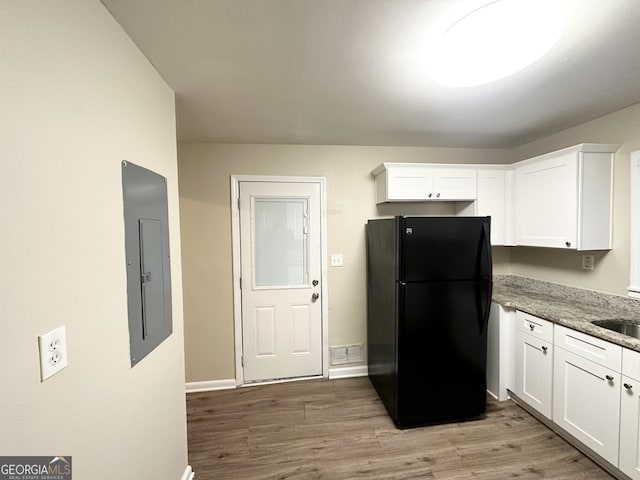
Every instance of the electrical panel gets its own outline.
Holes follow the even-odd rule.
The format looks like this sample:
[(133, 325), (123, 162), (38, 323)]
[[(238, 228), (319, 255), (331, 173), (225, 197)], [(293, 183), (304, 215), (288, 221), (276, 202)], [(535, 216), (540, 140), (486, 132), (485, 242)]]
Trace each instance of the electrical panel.
[(130, 340), (131, 366), (135, 365), (167, 338), (172, 332), (171, 286), (168, 217), (167, 183), (165, 177), (127, 161), (122, 161), (122, 176), (125, 234), (128, 317)]

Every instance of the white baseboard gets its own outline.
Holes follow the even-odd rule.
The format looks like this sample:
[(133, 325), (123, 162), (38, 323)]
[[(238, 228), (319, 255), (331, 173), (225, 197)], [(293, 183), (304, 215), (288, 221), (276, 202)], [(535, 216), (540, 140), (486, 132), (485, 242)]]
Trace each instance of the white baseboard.
[(186, 393), (190, 393), (211, 391), (220, 390), (231, 389), (236, 388), (236, 379), (225, 379), (223, 380), (202, 381), (196, 382), (187, 382), (185, 385)]
[(324, 378), (320, 375), (315, 375), (317, 376), (299, 377), (285, 378), (281, 379), (273, 380), (260, 381), (247, 383), (240, 385), (241, 388), (248, 387), (264, 385), (269, 385), (283, 383), (288, 383), (301, 381), (308, 380), (320, 379)]
[[(235, 378), (219, 380), (192, 382), (186, 382), (185, 387), (186, 393), (191, 393), (211, 391), (233, 389), (237, 387)], [(368, 369), (366, 365), (359, 365), (357, 366), (335, 367), (329, 369), (329, 379), (335, 379), (368, 376)], [(281, 381), (272, 381), (268, 382), (262, 382), (263, 384), (272, 383), (278, 383)], [(246, 384), (241, 386), (257, 385), (255, 384)], [(280, 380), (283, 381), (291, 381), (289, 380)]]
[(189, 465), (188, 464), (180, 480), (193, 480), (195, 476), (195, 474), (192, 469), (193, 468)]
[(366, 376), (368, 375), (368, 369), (367, 365), (357, 365), (359, 366), (341, 367), (329, 368), (329, 379), (333, 379), (348, 378)]

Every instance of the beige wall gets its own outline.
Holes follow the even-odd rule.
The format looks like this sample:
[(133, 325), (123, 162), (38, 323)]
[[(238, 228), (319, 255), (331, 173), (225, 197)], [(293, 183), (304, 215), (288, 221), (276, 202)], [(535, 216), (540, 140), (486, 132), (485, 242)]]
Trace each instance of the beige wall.
[[(328, 253), (344, 253), (344, 267), (328, 269), (329, 345), (366, 343), (366, 292), (364, 226), (368, 218), (399, 213), (414, 214), (453, 214), (452, 204), (412, 204), (375, 206), (372, 170), (382, 162), (499, 163), (506, 160), (506, 151), (494, 150), (337, 146), (253, 145), (180, 143), (179, 148), (179, 165), (185, 319), (186, 381), (203, 381), (235, 378), (230, 190), (230, 175), (235, 174), (322, 176), (327, 178), (327, 221)], [(495, 248), (497, 274), (508, 270), (509, 249)]]
[[(0, 349), (4, 361), (0, 362), (0, 455), (72, 455), (75, 478), (96, 480), (131, 479), (180, 479), (187, 465), (185, 415), (181, 272), (175, 129), (174, 95), (98, 0), (40, 1), (2, 1), (1, 6), (0, 81), (0, 206), (0, 249), (3, 258), (0, 273)], [(174, 333), (135, 368), (130, 368), (127, 314), (121, 175), (122, 158), (149, 168), (168, 177)], [(39, 379), (37, 336), (66, 324), (69, 366), (43, 383)]]
[(640, 104), (519, 147), (510, 152), (511, 159), (515, 161), (580, 143), (613, 143), (622, 144), (615, 158), (614, 193), (613, 250), (607, 251), (595, 252), (596, 262), (594, 271), (581, 270), (581, 253), (561, 250), (515, 247), (511, 256), (513, 273), (519, 275), (625, 296), (629, 282), (630, 240), (630, 152), (640, 149)]
[(230, 202), (229, 183), (231, 174), (316, 175), (327, 177), (328, 199), (328, 251), (345, 254), (345, 267), (329, 269), (329, 345), (366, 342), (365, 315), (364, 224), (367, 218), (379, 215), (406, 214), (453, 213), (450, 205), (427, 206), (418, 204), (408, 204), (375, 206), (371, 170), (383, 161), (465, 163), (509, 163), (579, 143), (618, 143), (622, 145), (616, 156), (614, 187), (614, 249), (608, 252), (595, 252), (596, 266), (595, 271), (585, 271), (580, 268), (581, 253), (562, 250), (518, 247), (512, 248), (494, 248), (495, 272), (514, 274), (626, 296), (629, 275), (629, 152), (640, 148), (640, 104), (510, 150), (436, 149), (427, 148), (266, 145), (179, 144), (179, 157), (185, 301), (185, 332), (187, 382), (234, 378)]

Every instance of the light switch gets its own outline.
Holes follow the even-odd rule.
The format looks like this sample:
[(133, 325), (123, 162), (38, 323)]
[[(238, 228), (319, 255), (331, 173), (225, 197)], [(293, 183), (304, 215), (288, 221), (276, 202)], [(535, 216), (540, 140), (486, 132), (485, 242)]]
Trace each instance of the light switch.
[(343, 266), (343, 254), (331, 254), (331, 266), (334, 267), (339, 267)]

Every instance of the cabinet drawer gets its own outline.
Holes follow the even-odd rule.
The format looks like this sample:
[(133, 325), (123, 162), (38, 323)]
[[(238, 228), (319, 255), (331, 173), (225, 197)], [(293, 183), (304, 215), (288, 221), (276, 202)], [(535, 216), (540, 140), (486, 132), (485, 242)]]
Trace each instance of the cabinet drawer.
[(621, 373), (622, 359), (622, 347), (577, 331), (556, 324), (554, 331), (554, 343), (556, 347), (560, 347), (566, 350), (611, 369)]
[(623, 348), (622, 355), (622, 374), (635, 380), (640, 382), (640, 352), (634, 351), (629, 349)]
[(535, 337), (550, 343), (553, 342), (553, 323), (523, 312), (521, 311), (516, 311), (516, 329), (529, 334)]

